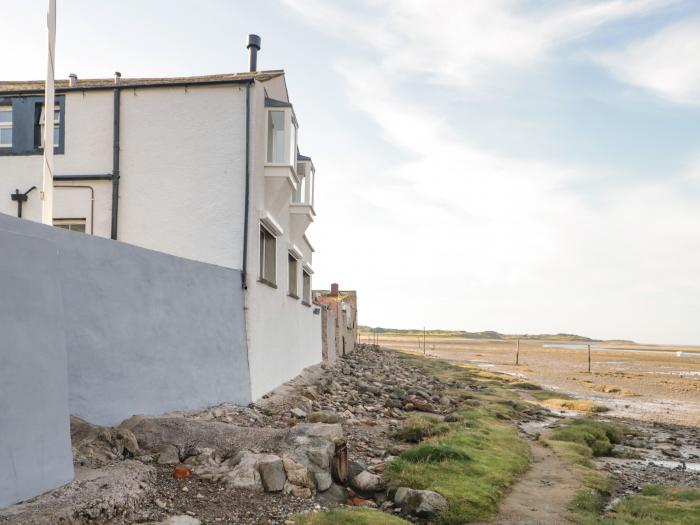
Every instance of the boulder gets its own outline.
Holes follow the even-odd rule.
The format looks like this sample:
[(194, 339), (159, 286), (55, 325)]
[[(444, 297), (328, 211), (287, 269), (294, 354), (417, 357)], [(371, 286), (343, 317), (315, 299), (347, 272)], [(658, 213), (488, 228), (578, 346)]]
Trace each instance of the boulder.
[(308, 488), (310, 489), (315, 487), (314, 483), (311, 479), (307, 468), (302, 464), (287, 456), (284, 456), (282, 460), (285, 472), (289, 483), (296, 486)]
[(283, 490), (286, 480), (286, 475), (282, 459), (274, 455), (265, 455), (258, 461), (257, 465), (263, 487), (266, 492), (278, 492)]
[(243, 451), (234, 458), (235, 467), (227, 474), (227, 482), (232, 486), (238, 488), (261, 491), (264, 490), (259, 472), (258, 473), (257, 464), (262, 455), (252, 453), (249, 451)]
[(384, 483), (381, 477), (375, 474), (373, 474), (367, 471), (363, 471), (351, 479), (351, 485), (358, 490), (365, 493), (381, 491), (384, 487)]
[(320, 492), (324, 492), (330, 488), (332, 484), (332, 478), (330, 473), (326, 472), (314, 472), (314, 478), (317, 490)]
[(432, 491), (407, 489), (407, 492), (401, 494), (402, 501), (401, 506), (408, 512), (420, 518), (432, 518), (438, 513), (448, 509), (448, 504), (444, 497), (437, 493)]
[(346, 488), (341, 485), (334, 483), (332, 483), (328, 489), (320, 493), (317, 497), (320, 503), (327, 505), (341, 503), (345, 503), (348, 498), (348, 492)]
[(121, 459), (139, 456), (141, 452), (137, 441), (132, 432), (127, 429), (106, 427), (91, 424), (75, 416), (70, 416), (70, 422), (71, 440), (74, 451), (76, 464), (95, 468), (105, 465), (116, 459)]
[(180, 462), (179, 452), (178, 448), (173, 445), (166, 444), (161, 447), (158, 451), (158, 456), (157, 463), (162, 465), (179, 464)]

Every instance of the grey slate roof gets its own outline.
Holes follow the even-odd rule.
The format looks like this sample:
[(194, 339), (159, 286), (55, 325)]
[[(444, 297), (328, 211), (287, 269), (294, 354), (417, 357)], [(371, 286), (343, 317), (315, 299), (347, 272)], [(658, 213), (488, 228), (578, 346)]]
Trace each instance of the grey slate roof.
[[(243, 82), (253, 80), (266, 81), (284, 74), (283, 70), (265, 71), (183, 77), (137, 78), (121, 78), (119, 86), (124, 87), (142, 87), (154, 85), (191, 85), (212, 83)], [(114, 88), (114, 78), (106, 79), (77, 79), (77, 87), (70, 88), (68, 79), (56, 79), (55, 84), (56, 91), (91, 89), (99, 89)], [(45, 80), (25, 81), (0, 81), (0, 93), (17, 92), (43, 92)]]

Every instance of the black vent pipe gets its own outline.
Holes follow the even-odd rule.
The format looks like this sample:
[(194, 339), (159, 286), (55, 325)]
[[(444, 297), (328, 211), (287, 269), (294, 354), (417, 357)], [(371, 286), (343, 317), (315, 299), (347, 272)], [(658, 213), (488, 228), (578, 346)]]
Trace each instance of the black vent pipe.
[(248, 35), (247, 46), (246, 46), (249, 51), (249, 72), (257, 72), (257, 53), (261, 48), (261, 37), (254, 34)]

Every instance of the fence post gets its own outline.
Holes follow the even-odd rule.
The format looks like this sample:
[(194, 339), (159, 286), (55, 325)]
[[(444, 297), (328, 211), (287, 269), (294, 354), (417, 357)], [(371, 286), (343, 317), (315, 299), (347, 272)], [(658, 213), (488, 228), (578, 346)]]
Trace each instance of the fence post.
[(591, 346), (592, 345), (588, 344), (588, 373), (591, 373)]
[(519, 365), (519, 360), (520, 344), (520, 340), (521, 339), (517, 338), (516, 358), (516, 366)]

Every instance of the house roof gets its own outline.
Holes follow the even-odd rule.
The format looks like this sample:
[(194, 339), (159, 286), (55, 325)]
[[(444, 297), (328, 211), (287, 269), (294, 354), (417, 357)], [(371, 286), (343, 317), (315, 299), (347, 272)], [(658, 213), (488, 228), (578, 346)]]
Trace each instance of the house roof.
[[(183, 77), (128, 78), (121, 77), (119, 85), (123, 87), (136, 87), (175, 86), (205, 84), (219, 84), (248, 82), (255, 80), (263, 82), (284, 75), (284, 70), (272, 70), (268, 71), (248, 72), (224, 74)], [(56, 91), (84, 90), (93, 89), (110, 89), (115, 87), (114, 78), (105, 79), (78, 79), (76, 87), (70, 88), (69, 79), (59, 79), (54, 82)], [(0, 94), (6, 93), (44, 92), (45, 80), (35, 80), (33, 81), (0, 81)]]

